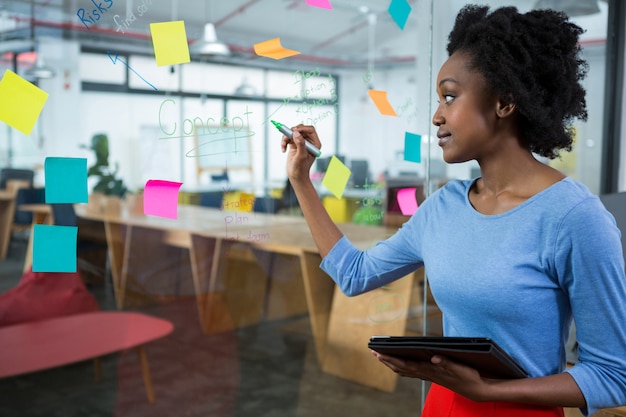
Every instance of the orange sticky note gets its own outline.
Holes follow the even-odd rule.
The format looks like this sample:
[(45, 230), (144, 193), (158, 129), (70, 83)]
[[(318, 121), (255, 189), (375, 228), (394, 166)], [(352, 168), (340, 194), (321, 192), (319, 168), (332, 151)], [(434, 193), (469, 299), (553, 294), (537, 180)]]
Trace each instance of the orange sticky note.
[(276, 60), (282, 59), (288, 57), (300, 54), (300, 52), (298, 51), (287, 49), (282, 46), (280, 42), (280, 38), (275, 38), (270, 40), (258, 43), (254, 45), (254, 49), (256, 54), (260, 56), (272, 58)]
[(144, 189), (144, 214), (174, 219), (177, 219), (178, 199), (179, 188), (183, 185), (179, 182), (173, 182), (162, 180), (148, 180)]
[(376, 90), (372, 90), (368, 90), (368, 94), (382, 115), (397, 116), (396, 112), (391, 105), (388, 100), (386, 91)]
[(333, 155), (332, 157), (324, 177), (321, 183), (337, 198), (341, 198), (348, 182), (351, 173), (350, 169), (343, 164), (340, 159)]
[(403, 215), (413, 215), (418, 208), (418, 204), (416, 198), (416, 188), (404, 188), (397, 191), (397, 200)]
[(29, 136), (41, 112), (48, 97), (47, 93), (10, 70), (7, 69), (0, 81), (0, 120), (12, 127)]
[(154, 23), (150, 23), (150, 28), (157, 66), (162, 66), (186, 63), (190, 63), (190, 56), (184, 21), (177, 21)]

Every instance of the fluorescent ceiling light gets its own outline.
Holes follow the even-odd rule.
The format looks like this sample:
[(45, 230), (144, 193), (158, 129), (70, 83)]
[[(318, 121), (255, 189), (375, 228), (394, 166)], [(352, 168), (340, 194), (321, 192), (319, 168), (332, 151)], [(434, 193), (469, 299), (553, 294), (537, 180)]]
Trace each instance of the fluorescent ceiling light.
[(536, 9), (550, 9), (563, 11), (570, 17), (590, 15), (601, 12), (597, 0), (537, 0), (534, 7)]
[(190, 46), (190, 54), (198, 56), (226, 56), (230, 55), (230, 51), (227, 45), (217, 40), (215, 28), (211, 22), (204, 25), (204, 37)]

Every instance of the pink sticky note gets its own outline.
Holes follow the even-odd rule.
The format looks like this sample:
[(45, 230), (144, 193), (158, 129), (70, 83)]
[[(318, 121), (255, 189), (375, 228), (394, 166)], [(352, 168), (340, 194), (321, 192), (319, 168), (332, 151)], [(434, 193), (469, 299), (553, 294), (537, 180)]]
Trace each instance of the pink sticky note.
[(397, 195), (397, 200), (401, 211), (403, 215), (413, 215), (418, 208), (418, 204), (416, 198), (416, 188), (406, 188), (398, 190)]
[(306, 0), (306, 3), (311, 6), (321, 8), (329, 9), (333, 9), (333, 8), (329, 0)]
[(161, 180), (148, 180), (145, 186), (144, 193), (144, 214), (174, 219), (177, 219), (178, 199), (179, 188), (183, 185), (179, 182), (173, 182)]

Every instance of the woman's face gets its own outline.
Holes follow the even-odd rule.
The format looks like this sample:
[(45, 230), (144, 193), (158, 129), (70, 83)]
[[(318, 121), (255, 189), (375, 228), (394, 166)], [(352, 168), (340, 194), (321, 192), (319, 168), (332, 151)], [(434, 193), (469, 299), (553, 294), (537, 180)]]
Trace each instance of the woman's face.
[(469, 55), (461, 52), (454, 52), (442, 66), (439, 72), (437, 80), (437, 94), (440, 102), (432, 118), (433, 125), (438, 126), (437, 135), (439, 139), (438, 145), (442, 148), (444, 160), (449, 163), (459, 163), (475, 159), (479, 161), (489, 153), (495, 151), (498, 142), (496, 133), (498, 98), (489, 92), (486, 81), (480, 73), (469, 69)]

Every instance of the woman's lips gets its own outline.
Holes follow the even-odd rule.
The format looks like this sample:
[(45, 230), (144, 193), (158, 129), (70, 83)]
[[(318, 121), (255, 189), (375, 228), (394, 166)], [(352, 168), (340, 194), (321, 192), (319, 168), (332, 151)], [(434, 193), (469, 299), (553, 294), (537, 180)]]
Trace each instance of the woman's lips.
[(451, 137), (450, 133), (444, 132), (438, 132), (437, 135), (438, 139), (438, 144), (440, 147), (444, 145), (449, 139)]

